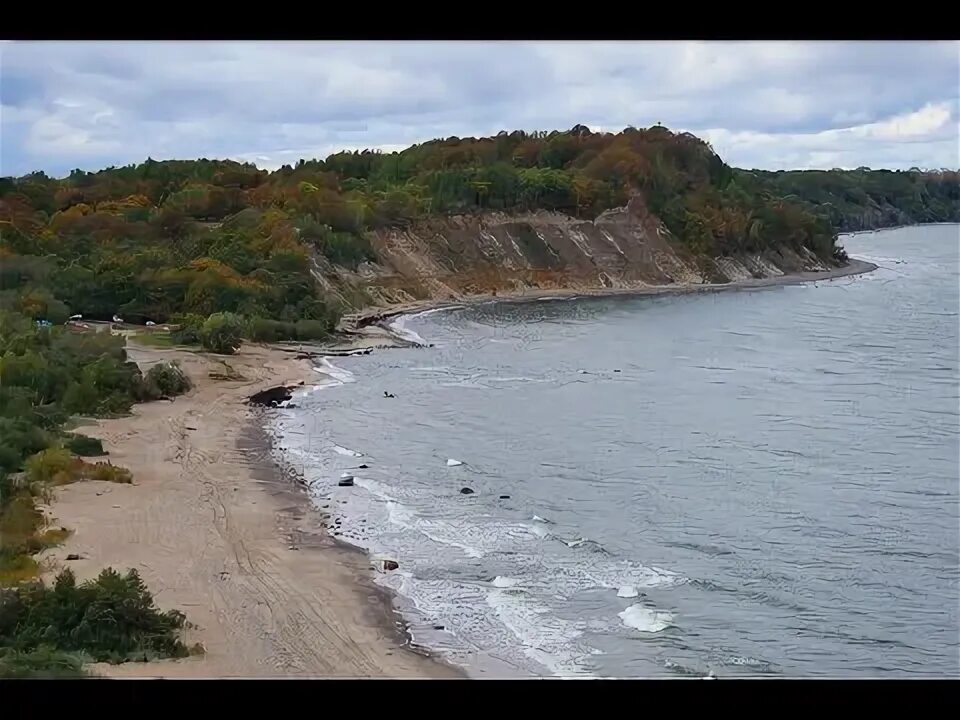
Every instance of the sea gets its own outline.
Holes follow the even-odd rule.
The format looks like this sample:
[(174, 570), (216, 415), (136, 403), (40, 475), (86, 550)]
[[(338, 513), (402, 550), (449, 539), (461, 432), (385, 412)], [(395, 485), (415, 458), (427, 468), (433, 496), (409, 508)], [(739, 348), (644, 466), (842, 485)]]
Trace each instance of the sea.
[[(319, 362), (317, 384), (297, 394), (291, 408), (275, 410), (268, 422), (279, 460), (303, 473), (314, 502), (334, 520), (338, 539), (369, 552), (376, 582), (392, 589), (414, 643), (475, 677), (648, 678), (750, 677), (933, 678), (960, 677), (960, 516), (958, 512), (958, 309), (960, 225), (932, 225), (842, 236), (849, 255), (878, 264), (874, 273), (806, 284), (688, 295), (592, 297), (450, 307), (397, 318), (394, 329), (431, 347), (387, 350)], [(353, 487), (338, 486), (343, 473), (354, 477)], [(386, 558), (400, 566), (383, 572)]]

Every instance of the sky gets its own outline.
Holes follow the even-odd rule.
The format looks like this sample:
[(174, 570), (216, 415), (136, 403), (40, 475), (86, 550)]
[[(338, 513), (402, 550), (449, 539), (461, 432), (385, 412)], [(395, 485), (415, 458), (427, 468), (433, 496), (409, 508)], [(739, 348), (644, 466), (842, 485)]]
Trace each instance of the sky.
[(565, 130), (582, 123), (599, 132), (662, 124), (674, 130), (691, 132), (709, 141), (724, 160), (737, 167), (775, 169), (883, 167), (960, 168), (960, 42), (680, 42), (464, 42), (252, 42), (98, 42), (0, 42), (0, 47), (0, 176), (18, 176), (38, 169), (59, 177), (76, 168), (91, 170), (155, 159), (233, 158), (270, 169), (346, 149), (378, 148), (388, 152), (438, 137), (479, 137), (505, 130)]

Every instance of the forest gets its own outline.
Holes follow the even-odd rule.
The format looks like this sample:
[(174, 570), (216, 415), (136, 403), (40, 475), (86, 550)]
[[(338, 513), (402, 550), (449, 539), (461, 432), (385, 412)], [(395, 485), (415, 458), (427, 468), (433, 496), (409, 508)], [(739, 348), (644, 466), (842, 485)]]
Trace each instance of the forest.
[(860, 168), (856, 170), (819, 170), (771, 172), (736, 170), (737, 180), (750, 192), (769, 192), (798, 203), (806, 209), (827, 219), (837, 232), (849, 232), (923, 223), (960, 222), (960, 175), (955, 171), (922, 172), (915, 169), (906, 172)]

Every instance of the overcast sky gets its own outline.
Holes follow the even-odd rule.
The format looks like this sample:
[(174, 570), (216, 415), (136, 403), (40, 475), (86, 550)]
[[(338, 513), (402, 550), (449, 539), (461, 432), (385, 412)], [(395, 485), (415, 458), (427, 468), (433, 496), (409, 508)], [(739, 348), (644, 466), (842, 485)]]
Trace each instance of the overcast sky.
[(370, 147), (392, 150), (437, 137), (490, 135), (502, 130), (568, 129), (578, 123), (609, 132), (659, 123), (705, 137), (731, 165), (774, 169), (852, 167), (960, 167), (960, 42), (284, 42), (5, 42), (0, 43), (0, 175), (19, 175), (38, 169), (60, 176), (77, 167), (89, 170), (153, 159), (236, 158), (269, 168), (346, 149)]

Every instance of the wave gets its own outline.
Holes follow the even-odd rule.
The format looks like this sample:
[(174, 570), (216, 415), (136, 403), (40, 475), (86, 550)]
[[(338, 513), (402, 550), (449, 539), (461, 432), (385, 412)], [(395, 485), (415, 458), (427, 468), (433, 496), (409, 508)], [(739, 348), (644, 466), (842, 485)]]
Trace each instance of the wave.
[(580, 647), (578, 641), (583, 633), (576, 625), (550, 613), (549, 609), (528, 598), (506, 589), (495, 588), (488, 593), (487, 602), (499, 619), (519, 641), (524, 654), (559, 677), (593, 676), (586, 660), (597, 652), (592, 648)]
[(425, 339), (413, 330), (407, 327), (407, 324), (411, 319), (454, 308), (437, 308), (409, 315), (400, 315), (390, 322), (388, 326), (394, 333), (403, 339), (419, 347), (429, 347), (430, 343)]
[(484, 552), (480, 549), (459, 541), (449, 533), (451, 526), (446, 523), (431, 523), (420, 518), (409, 508), (393, 500), (388, 500), (386, 503), (389, 522), (400, 527), (412, 530), (440, 544), (455, 547), (463, 551), (466, 556), (472, 558), (480, 558), (484, 556)]

